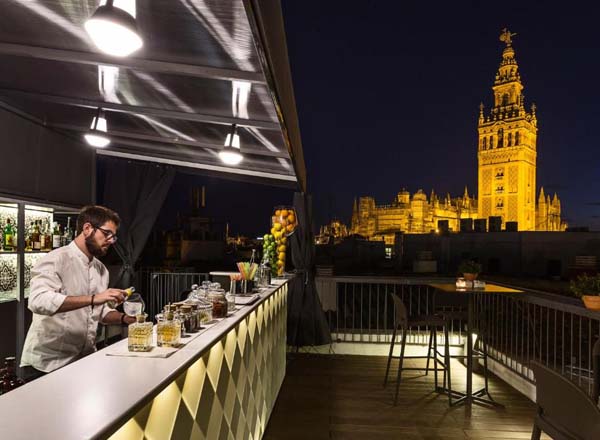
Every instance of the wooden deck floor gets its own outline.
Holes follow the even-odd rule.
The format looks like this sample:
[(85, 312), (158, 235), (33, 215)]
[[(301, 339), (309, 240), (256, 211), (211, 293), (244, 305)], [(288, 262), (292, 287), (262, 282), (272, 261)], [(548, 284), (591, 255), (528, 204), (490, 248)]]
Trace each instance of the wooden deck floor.
[[(354, 439), (368, 440), (391, 439), (529, 439), (536, 405), (496, 377), (491, 378), (490, 390), (495, 400), (505, 405), (505, 409), (492, 409), (474, 405), (470, 412), (465, 406), (449, 408), (447, 397), (433, 392), (433, 377), (431, 372), (428, 377), (417, 371), (406, 371), (401, 385), (398, 406), (392, 406), (394, 383), (388, 384), (386, 390), (382, 387), (386, 358), (380, 357), (301, 354), (293, 357), (288, 364), (287, 375), (264, 437), (267, 440), (285, 440)], [(464, 389), (465, 374), (462, 365), (455, 363), (453, 367), (453, 388)], [(481, 384), (480, 378), (475, 378), (475, 384)]]

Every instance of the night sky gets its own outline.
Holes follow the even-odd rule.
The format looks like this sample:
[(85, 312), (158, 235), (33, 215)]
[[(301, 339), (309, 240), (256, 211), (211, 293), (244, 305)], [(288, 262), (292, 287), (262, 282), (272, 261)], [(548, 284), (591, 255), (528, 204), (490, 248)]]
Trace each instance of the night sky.
[(354, 196), (373, 195), (378, 203), (389, 203), (403, 186), (414, 193), (417, 189), (462, 195), (466, 183), (471, 194), (476, 193), (477, 173), (477, 123), (479, 103), (483, 102), (489, 110), (492, 103), (491, 88), (504, 45), (499, 39), (500, 29), (507, 27), (518, 34), (513, 43), (523, 83), (527, 110), (533, 101), (537, 104), (538, 128), (537, 188), (543, 185), (546, 193), (558, 192), (562, 202), (563, 216), (571, 226), (587, 225), (600, 230), (599, 132), (600, 32), (597, 24), (600, 8), (592, 2), (549, 5), (545, 1), (523, 5), (512, 2), (427, 2), (282, 0), (289, 52), (310, 189), (316, 198), (317, 223), (323, 223), (333, 215), (349, 221)]

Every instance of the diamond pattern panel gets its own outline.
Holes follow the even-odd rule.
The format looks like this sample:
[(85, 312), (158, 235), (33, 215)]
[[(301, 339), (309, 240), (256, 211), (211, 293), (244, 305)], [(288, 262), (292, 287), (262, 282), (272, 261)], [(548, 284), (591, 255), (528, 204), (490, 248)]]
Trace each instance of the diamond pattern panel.
[(258, 440), (262, 437), (285, 375), (287, 316), (287, 284), (284, 284), (262, 304), (218, 341), (199, 359), (195, 362), (173, 382), (169, 384), (150, 402), (111, 436), (110, 440), (222, 440)]

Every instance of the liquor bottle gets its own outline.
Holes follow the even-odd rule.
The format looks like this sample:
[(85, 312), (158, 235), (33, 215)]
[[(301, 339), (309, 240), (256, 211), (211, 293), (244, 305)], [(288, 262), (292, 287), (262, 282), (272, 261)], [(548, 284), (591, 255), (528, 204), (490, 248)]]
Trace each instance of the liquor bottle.
[(3, 245), (4, 251), (9, 251), (9, 252), (14, 250), (14, 238), (15, 232), (11, 222), (10, 218), (7, 218), (5, 226), (3, 230)]
[(25, 237), (25, 251), (32, 251), (33, 249), (33, 242), (32, 238), (34, 229), (34, 223), (35, 222), (31, 221)]
[[(125, 288), (126, 296), (124, 300), (124, 301), (128, 301), (127, 300), (132, 294), (136, 292), (135, 286), (134, 288), (133, 286), (126, 289)], [(118, 304), (115, 301), (111, 300), (110, 300), (106, 302), (106, 303), (108, 307), (113, 309), (117, 307)]]
[(181, 322), (177, 319), (175, 319), (173, 310), (172, 310), (170, 305), (165, 306), (164, 319), (157, 324), (157, 346), (175, 347), (179, 346), (181, 334)]
[(33, 231), (31, 235), (32, 247), (33, 251), (40, 251), (41, 249), (41, 234), (39, 224), (37, 220), (36, 220), (33, 227)]
[(67, 221), (67, 225), (63, 233), (64, 245), (68, 245), (72, 240), (73, 242), (74, 232), (71, 226), (71, 217), (68, 217)]
[(145, 313), (136, 314), (136, 322), (129, 325), (128, 330), (128, 350), (133, 352), (148, 351), (152, 349), (152, 337), (153, 323), (144, 321), (147, 316)]
[(54, 227), (52, 235), (52, 248), (55, 249), (61, 247), (61, 235), (59, 226), (58, 222), (54, 222)]
[(42, 247), (42, 250), (48, 251), (52, 250), (52, 232), (50, 224), (50, 220), (46, 219), (46, 223), (44, 228), (45, 242), (45, 247)]

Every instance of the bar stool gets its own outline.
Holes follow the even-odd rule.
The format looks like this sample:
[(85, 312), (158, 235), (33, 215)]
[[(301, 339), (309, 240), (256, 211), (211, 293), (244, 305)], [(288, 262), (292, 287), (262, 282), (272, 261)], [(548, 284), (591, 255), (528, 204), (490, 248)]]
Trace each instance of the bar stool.
[[(441, 365), (444, 372), (444, 389), (446, 382), (446, 373), (450, 381), (449, 362), (449, 345), (448, 338), (445, 339), (445, 357), (444, 363), (438, 359), (437, 342), (437, 327), (443, 327), (447, 335), (447, 329), (446, 322), (443, 317), (432, 315), (422, 315), (410, 317), (403, 302), (396, 294), (392, 294), (395, 311), (395, 322), (387, 364), (385, 377), (383, 386), (386, 387), (392, 358), (399, 359), (398, 371), (397, 378), (394, 401), (394, 406), (397, 404), (398, 394), (403, 370), (424, 370), (428, 375), (430, 361), (433, 357), (434, 364), (433, 366), (435, 385), (435, 389), (439, 390), (437, 372), (441, 370), (436, 366)], [(408, 329), (421, 326), (422, 327), (428, 327), (430, 331), (427, 356), (404, 356), (405, 351), (406, 339)], [(404, 359), (427, 359), (426, 367), (403, 367)], [(398, 331), (401, 331), (401, 345), (400, 356), (394, 356), (393, 351)]]

